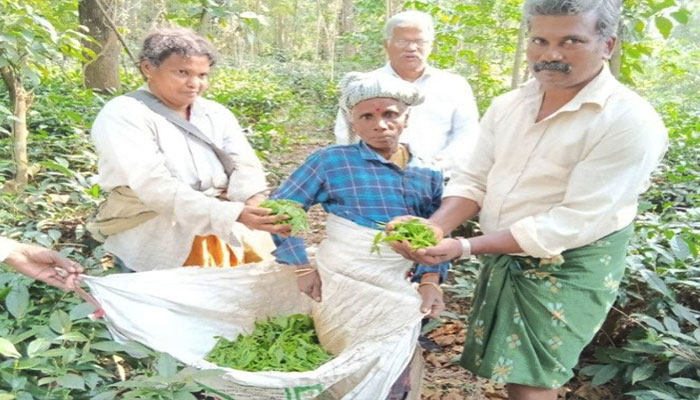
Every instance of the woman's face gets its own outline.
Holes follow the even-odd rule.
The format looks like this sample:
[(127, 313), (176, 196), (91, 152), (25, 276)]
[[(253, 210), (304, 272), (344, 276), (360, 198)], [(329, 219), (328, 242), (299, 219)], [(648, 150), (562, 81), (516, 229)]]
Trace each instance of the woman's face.
[(194, 101), (197, 96), (207, 88), (207, 83), (210, 67), (210, 59), (205, 56), (195, 56), (187, 57), (173, 53), (157, 67), (147, 61), (143, 61), (141, 65), (144, 74), (148, 82), (149, 89), (162, 101), (169, 107), (177, 111), (187, 109)]
[(403, 130), (407, 126), (408, 112), (408, 107), (399, 101), (389, 98), (374, 98), (359, 102), (353, 108), (351, 114), (351, 129), (371, 148), (388, 160), (397, 150), (400, 136)]

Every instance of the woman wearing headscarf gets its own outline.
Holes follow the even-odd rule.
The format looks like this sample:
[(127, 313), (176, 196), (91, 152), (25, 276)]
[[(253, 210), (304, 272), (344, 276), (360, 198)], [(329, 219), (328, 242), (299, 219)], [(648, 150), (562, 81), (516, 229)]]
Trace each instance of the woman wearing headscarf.
[[(422, 96), (414, 85), (398, 79), (374, 74), (350, 73), (342, 80), (340, 105), (351, 129), (361, 139), (359, 143), (327, 147), (311, 155), (279, 188), (271, 198), (296, 200), (306, 209), (318, 203), (328, 212), (327, 237), (318, 249), (315, 267), (310, 264), (302, 239), (297, 237), (274, 237), (278, 246), (274, 253), (278, 262), (297, 266), (298, 288), (320, 304), (313, 313), (317, 321), (332, 321), (332, 325), (319, 328), (319, 338), (326, 349), (335, 354), (358, 340), (368, 340), (367, 336), (358, 334), (366, 324), (381, 324), (373, 329), (372, 337), (376, 339), (410, 330), (407, 341), (391, 345), (396, 347), (394, 354), (402, 354), (401, 349), (409, 348), (409, 357), (392, 361), (400, 364), (396, 374), (386, 376), (385, 381), (396, 382), (390, 393), (376, 393), (377, 398), (403, 399), (410, 388), (407, 366), (414, 351), (423, 313), (436, 318), (444, 307), (439, 286), (440, 272), (446, 273), (446, 265), (419, 268), (414, 278), (418, 283), (417, 291), (405, 277), (412, 264), (387, 249), (379, 254), (370, 254), (373, 237), (394, 217), (405, 213), (421, 217), (428, 216), (440, 206), (443, 179), (440, 171), (425, 161), (413, 156), (409, 147), (400, 143), (400, 136), (409, 121), (409, 106), (421, 104)], [(359, 307), (358, 312), (348, 314), (347, 307)], [(357, 383), (358, 388), (368, 383)]]
[(233, 266), (241, 263), (271, 258), (270, 253), (274, 246), (268, 234), (257, 230), (283, 234), (290, 228), (285, 225), (273, 225), (283, 217), (267, 216), (268, 210), (256, 206), (264, 199), (266, 184), (263, 168), (232, 113), (220, 104), (200, 97), (207, 86), (210, 69), (216, 62), (215, 50), (207, 40), (187, 29), (165, 29), (153, 32), (145, 39), (140, 57), (140, 68), (147, 82), (139, 90), (116, 98), (107, 103), (96, 118), (91, 133), (98, 154), (99, 182), (101, 188), (111, 192), (89, 229), (98, 236), (106, 236), (105, 248), (115, 255), (123, 270), (138, 271), (171, 268), (184, 265), (213, 266)]

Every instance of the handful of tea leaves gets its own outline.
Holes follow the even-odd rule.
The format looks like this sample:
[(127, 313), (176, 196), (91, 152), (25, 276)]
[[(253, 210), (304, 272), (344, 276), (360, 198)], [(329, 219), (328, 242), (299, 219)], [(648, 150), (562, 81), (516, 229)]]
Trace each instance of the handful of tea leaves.
[(292, 228), (292, 235), (308, 230), (309, 226), (305, 210), (301, 206), (301, 204), (293, 200), (281, 199), (276, 200), (268, 199), (260, 203), (260, 207), (270, 209), (271, 211), (270, 215), (278, 215), (283, 214), (290, 217), (277, 223), (279, 224), (289, 224)]
[(271, 318), (267, 321), (257, 321), (253, 333), (246, 335), (239, 335), (234, 342), (221, 337), (205, 359), (219, 366), (252, 372), (265, 371), (300, 372), (313, 370), (332, 358), (319, 344), (313, 321), (309, 315), (296, 314), (288, 316)]
[(408, 241), (413, 250), (435, 246), (438, 242), (434, 231), (428, 226), (423, 223), (418, 219), (412, 219), (405, 222), (394, 223), (394, 229), (388, 235), (383, 231), (378, 233), (374, 238), (371, 249), (370, 254), (375, 252), (379, 254), (380, 250), (379, 244), (382, 242), (399, 241)]

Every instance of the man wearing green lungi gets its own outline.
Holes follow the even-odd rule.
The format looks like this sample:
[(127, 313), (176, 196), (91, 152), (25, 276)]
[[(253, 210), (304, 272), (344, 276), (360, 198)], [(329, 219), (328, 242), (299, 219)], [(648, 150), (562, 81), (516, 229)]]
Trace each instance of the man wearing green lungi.
[(527, 61), (535, 79), (495, 99), (482, 120), (479, 141), (471, 159), (447, 184), (442, 205), (428, 221), (439, 231), (446, 233), (478, 214), (483, 236), (442, 240), (437, 246), (413, 252), (405, 243), (394, 243), (394, 249), (409, 259), (426, 265), (475, 254), (483, 257), (461, 364), (476, 374), (507, 384), (509, 399), (555, 400), (558, 389), (573, 376), (572, 371), (584, 346), (593, 338), (614, 302), (624, 272), (627, 242), (633, 233), (632, 222), (636, 214), (638, 196), (648, 188), (650, 176), (667, 148), (667, 134), (660, 117), (646, 101), (617, 81), (605, 65), (613, 51), (620, 12), (620, 0), (526, 0), (523, 11), (529, 27)]

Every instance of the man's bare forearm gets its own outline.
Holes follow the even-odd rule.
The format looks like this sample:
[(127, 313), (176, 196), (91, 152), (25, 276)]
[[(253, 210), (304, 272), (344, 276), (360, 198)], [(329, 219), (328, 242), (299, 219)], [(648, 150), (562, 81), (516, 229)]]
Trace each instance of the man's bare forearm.
[(515, 254), (524, 252), (509, 230), (505, 230), (497, 232), (469, 238), (469, 242), (471, 246), (471, 254), (475, 255), (486, 254)]
[(439, 209), (428, 219), (442, 229), (446, 236), (453, 230), (467, 220), (477, 215), (480, 210), (479, 205), (474, 201), (466, 198), (458, 197), (445, 197)]

